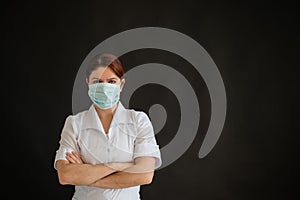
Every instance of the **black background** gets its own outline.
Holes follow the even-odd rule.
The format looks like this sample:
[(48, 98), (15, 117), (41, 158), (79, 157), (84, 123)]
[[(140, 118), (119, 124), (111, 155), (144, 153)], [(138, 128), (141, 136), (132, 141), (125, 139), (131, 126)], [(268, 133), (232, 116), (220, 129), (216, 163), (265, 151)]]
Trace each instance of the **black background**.
[[(281, 2), (265, 1), (258, 2), (250, 1), (235, 4), (224, 1), (118, 1), (46, 1), (10, 1), (2, 6), (2, 71), (2, 103), (4, 118), (2, 133), (2, 162), (4, 167), (2, 173), (4, 189), (11, 189), (10, 198), (22, 197), (38, 199), (71, 199), (73, 187), (59, 185), (53, 162), (65, 117), (72, 113), (72, 90), (77, 71), (83, 60), (92, 49), (104, 40), (113, 35), (132, 28), (147, 26), (165, 27), (179, 31), (193, 38), (206, 49), (218, 67), (226, 87), (228, 106), (226, 122), (221, 136), (217, 144), (207, 157), (199, 159), (198, 154), (209, 120), (209, 97), (203, 80), (175, 55), (157, 50), (142, 50), (130, 53), (123, 58), (125, 69), (147, 62), (160, 62), (175, 67), (180, 63), (186, 67), (186, 77), (192, 83), (200, 101), (201, 117), (199, 132), (193, 143), (185, 154), (170, 166), (157, 171), (152, 184), (142, 187), (141, 192), (143, 199), (214, 199), (287, 199), (294, 194), (298, 196), (299, 160), (299, 152), (296, 146), (299, 142), (298, 113), (299, 34), (298, 6), (288, 1)], [(153, 85), (142, 88), (135, 93), (131, 106), (146, 109), (152, 103), (166, 103), (174, 96), (165, 88)], [(169, 122), (163, 130), (166, 134), (157, 134), (159, 145), (165, 145), (172, 139), (176, 126)], [(147, 105), (140, 104), (145, 94), (149, 100), (154, 91), (158, 91), (157, 101), (147, 101)], [(176, 108), (167, 108), (168, 112), (176, 113)]]

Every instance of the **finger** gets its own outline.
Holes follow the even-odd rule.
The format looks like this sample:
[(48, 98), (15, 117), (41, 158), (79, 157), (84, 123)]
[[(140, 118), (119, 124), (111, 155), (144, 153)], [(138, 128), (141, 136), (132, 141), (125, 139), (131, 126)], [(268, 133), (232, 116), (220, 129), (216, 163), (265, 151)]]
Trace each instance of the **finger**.
[(72, 154), (75, 158), (80, 159), (80, 157), (77, 153), (73, 151)]
[(82, 159), (81, 158), (76, 152), (72, 152), (72, 154), (75, 158), (78, 163), (83, 163)]
[(72, 156), (69, 155), (71, 154), (66, 154), (66, 159), (71, 163), (76, 163), (76, 162)]
[(69, 153), (67, 154), (70, 158), (71, 160), (72, 158), (72, 163), (76, 163), (81, 164), (82, 162), (79, 156), (77, 156), (76, 152), (75, 155), (73, 153)]

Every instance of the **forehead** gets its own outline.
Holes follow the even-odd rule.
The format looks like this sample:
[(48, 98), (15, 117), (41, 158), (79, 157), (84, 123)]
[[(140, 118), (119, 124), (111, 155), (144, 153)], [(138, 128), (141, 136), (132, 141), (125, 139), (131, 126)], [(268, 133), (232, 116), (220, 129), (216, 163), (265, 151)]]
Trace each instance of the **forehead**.
[(118, 76), (108, 67), (99, 67), (93, 71), (92, 72), (90, 76), (90, 78), (108, 79), (111, 78), (118, 78)]

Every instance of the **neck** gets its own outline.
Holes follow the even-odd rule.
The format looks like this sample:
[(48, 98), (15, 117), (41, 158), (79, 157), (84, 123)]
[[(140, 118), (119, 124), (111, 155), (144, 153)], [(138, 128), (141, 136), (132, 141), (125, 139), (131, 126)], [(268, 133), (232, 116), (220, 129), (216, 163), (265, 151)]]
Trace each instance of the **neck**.
[(99, 117), (102, 119), (110, 117), (112, 117), (116, 109), (118, 104), (115, 105), (111, 108), (104, 110), (94, 105), (94, 106)]

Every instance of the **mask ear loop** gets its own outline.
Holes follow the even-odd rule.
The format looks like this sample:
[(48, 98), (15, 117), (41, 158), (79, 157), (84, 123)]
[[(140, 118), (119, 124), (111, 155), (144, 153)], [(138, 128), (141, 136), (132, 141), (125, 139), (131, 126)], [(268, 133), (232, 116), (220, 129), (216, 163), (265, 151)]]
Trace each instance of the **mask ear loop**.
[[(119, 82), (120, 88), (120, 93), (124, 87), (125, 81), (125, 79), (124, 78), (120, 78), (120, 84)], [(122, 86), (122, 87), (121, 88), (121, 86)]]

